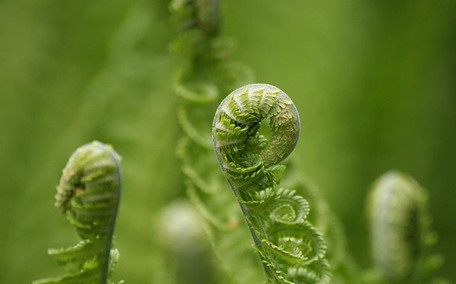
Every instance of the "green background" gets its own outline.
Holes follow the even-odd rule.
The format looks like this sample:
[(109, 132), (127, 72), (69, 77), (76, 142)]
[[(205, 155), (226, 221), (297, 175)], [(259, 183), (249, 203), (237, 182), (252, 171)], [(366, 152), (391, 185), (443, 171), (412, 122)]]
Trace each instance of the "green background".
[[(176, 35), (170, 22), (166, 1), (14, 0), (0, 3), (0, 283), (29, 283), (33, 280), (58, 274), (62, 271), (46, 253), (47, 248), (72, 245), (78, 241), (74, 231), (53, 207), (55, 188), (68, 157), (75, 148), (94, 139), (113, 144), (123, 158), (124, 185), (115, 241), (122, 255), (114, 277), (132, 283), (166, 283), (167, 270), (163, 252), (157, 242), (157, 216), (166, 204), (186, 192), (174, 149), (181, 134), (176, 117), (177, 98), (172, 91), (172, 74), (176, 67), (176, 55), (169, 52), (168, 45)], [(340, 216), (347, 232), (349, 247), (362, 268), (370, 265), (364, 204), (366, 193), (374, 179), (389, 169), (398, 169), (413, 175), (430, 193), (430, 210), (440, 239), (434, 250), (444, 254), (445, 263), (439, 274), (456, 282), (456, 218), (456, 1), (405, 0), (397, 1), (315, 1), (230, 0), (223, 4), (223, 33), (237, 40), (237, 48), (232, 57), (252, 66), (259, 82), (270, 83), (282, 89), (295, 101), (301, 117), (302, 131), (295, 155), (306, 172), (323, 190), (334, 211)]]

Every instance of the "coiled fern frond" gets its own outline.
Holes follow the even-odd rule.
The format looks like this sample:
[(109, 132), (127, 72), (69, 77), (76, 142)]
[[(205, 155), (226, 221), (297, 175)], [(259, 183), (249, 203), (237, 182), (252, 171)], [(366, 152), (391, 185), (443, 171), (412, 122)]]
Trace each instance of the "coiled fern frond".
[(38, 280), (33, 284), (64, 283), (83, 283), (98, 284), (113, 283), (108, 280), (109, 275), (118, 259), (118, 251), (112, 248), (112, 240), (120, 197), (121, 184), (120, 157), (110, 146), (97, 142), (93, 142), (80, 147), (73, 153), (64, 169), (57, 190), (55, 206), (61, 213), (65, 214), (67, 219), (76, 229), (81, 241), (74, 246), (63, 249), (51, 249), (47, 252), (61, 264), (65, 266), (66, 273), (62, 276)]
[[(306, 220), (310, 209), (308, 202), (293, 190), (278, 187), (285, 166), (279, 164), (292, 152), (298, 140), (300, 129), (300, 123), (298, 113), (291, 99), (281, 90), (273, 86), (265, 84), (252, 84), (237, 89), (227, 96), (217, 109), (212, 128), (213, 141), (217, 157), (223, 172), (229, 183), (240, 205), (264, 267), (269, 282), (280, 283), (329, 283), (331, 276), (326, 258), (326, 244), (320, 232)], [(261, 124), (268, 121), (268, 126)]]
[(432, 278), (432, 272), (441, 265), (442, 261), (439, 255), (430, 256), (426, 254), (429, 247), (436, 243), (437, 237), (430, 227), (431, 219), (427, 209), (427, 193), (414, 179), (407, 175), (397, 171), (390, 171), (379, 178), (375, 183), (369, 198), (369, 213), (371, 232), (372, 251), (375, 268), (380, 276), (380, 283), (387, 281), (391, 283), (430, 283)]

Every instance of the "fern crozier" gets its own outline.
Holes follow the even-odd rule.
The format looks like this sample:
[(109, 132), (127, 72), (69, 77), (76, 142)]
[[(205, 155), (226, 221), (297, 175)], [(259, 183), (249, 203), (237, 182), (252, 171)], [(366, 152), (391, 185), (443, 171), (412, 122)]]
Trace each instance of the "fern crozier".
[[(295, 106), (289, 97), (277, 87), (265, 84), (250, 84), (234, 91), (223, 100), (216, 112), (212, 129), (214, 147), (218, 161), (241, 207), (269, 281), (283, 283), (327, 283), (330, 278), (329, 267), (325, 258), (326, 245), (321, 234), (306, 220), (310, 209), (307, 201), (293, 190), (277, 187), (286, 166), (280, 164), (293, 150), (298, 140), (300, 128), (299, 116)], [(269, 125), (261, 125), (265, 120)]]

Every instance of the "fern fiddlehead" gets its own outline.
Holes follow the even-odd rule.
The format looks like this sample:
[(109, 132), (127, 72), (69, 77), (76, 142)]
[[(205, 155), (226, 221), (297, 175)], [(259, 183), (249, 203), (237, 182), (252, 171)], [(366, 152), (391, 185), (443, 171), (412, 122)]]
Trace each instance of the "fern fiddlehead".
[(120, 173), (120, 156), (109, 146), (96, 141), (78, 148), (71, 156), (63, 171), (57, 190), (55, 206), (61, 213), (65, 214), (67, 219), (76, 229), (82, 240), (74, 246), (64, 249), (49, 249), (48, 254), (56, 258), (58, 262), (64, 265), (67, 272), (64, 276), (43, 279), (34, 282), (34, 284), (61, 283), (88, 283), (99, 284), (112, 283), (108, 279), (110, 273), (118, 258), (118, 251), (112, 248), (112, 240), (120, 197), (121, 178)]
[(407, 175), (396, 171), (390, 171), (378, 179), (375, 183), (369, 199), (369, 214), (371, 230), (372, 251), (375, 267), (380, 275), (381, 282), (386, 281), (393, 283), (429, 283), (432, 272), (440, 265), (441, 260), (438, 255), (426, 256), (426, 250), (435, 243), (436, 239), (435, 233), (430, 230), (430, 216), (427, 210), (427, 195), (425, 191), (414, 179)]
[[(306, 219), (309, 212), (309, 205), (305, 199), (291, 190), (277, 187), (285, 167), (278, 164), (290, 154), (298, 141), (300, 126), (298, 113), (290, 98), (282, 91), (274, 86), (263, 84), (251, 84), (235, 90), (224, 99), (218, 108), (214, 118), (212, 130), (214, 147), (218, 161), (240, 205), (266, 272), (269, 281), (281, 283), (329, 283), (330, 276), (328, 264), (325, 258), (326, 245), (322, 236)], [(270, 139), (260, 133), (261, 121), (269, 121)]]

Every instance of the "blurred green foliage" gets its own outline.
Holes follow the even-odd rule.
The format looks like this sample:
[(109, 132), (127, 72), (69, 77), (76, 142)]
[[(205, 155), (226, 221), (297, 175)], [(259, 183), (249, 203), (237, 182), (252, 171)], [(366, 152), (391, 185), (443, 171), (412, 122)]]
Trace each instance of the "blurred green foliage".
[[(156, 226), (158, 213), (172, 200), (184, 194), (182, 176), (175, 155), (176, 140), (181, 135), (176, 119), (176, 97), (171, 90), (175, 56), (168, 51), (168, 44), (176, 34), (169, 20), (166, 0), (96, 1), (17, 0), (0, 2), (0, 199), (0, 283), (28, 283), (45, 275), (57, 274), (61, 271), (46, 254), (47, 247), (67, 246), (77, 239), (72, 229), (53, 207), (55, 187), (68, 156), (77, 146), (95, 139), (113, 144), (123, 158), (124, 186), (115, 240), (121, 255), (114, 279), (124, 279), (129, 283), (163, 283), (169, 276), (164, 254), (157, 241)], [(456, 2), (451, 0), (349, 1), (313, 1), (232, 0), (223, 2), (223, 33), (234, 37), (239, 45), (234, 57), (250, 65), (256, 71), (258, 81), (276, 85), (292, 97), (301, 115), (302, 131), (296, 154), (307, 174), (320, 185), (334, 210), (341, 218), (347, 231), (349, 247), (363, 268), (370, 264), (364, 203), (367, 190), (377, 176), (392, 168), (408, 172), (429, 190), (434, 228), (441, 238), (435, 250), (443, 252), (446, 261), (440, 275), (456, 282), (455, 216), (456, 182)]]

